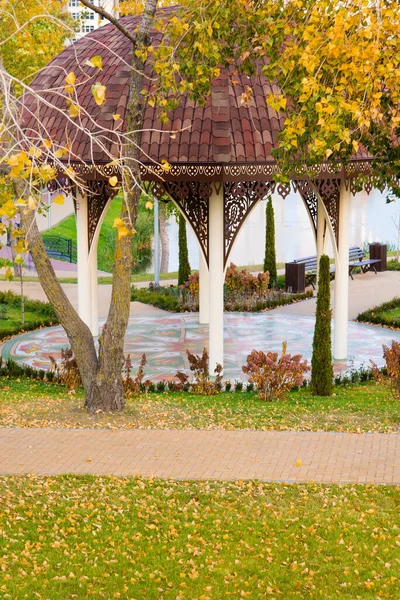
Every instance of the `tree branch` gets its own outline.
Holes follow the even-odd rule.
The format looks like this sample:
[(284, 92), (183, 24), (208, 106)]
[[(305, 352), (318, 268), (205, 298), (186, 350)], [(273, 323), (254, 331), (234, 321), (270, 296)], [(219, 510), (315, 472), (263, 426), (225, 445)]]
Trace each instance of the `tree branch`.
[(123, 26), (119, 20), (114, 17), (107, 11), (101, 6), (96, 6), (91, 2), (87, 0), (80, 0), (81, 4), (85, 6), (109, 21), (112, 24), (120, 31), (131, 41), (135, 47), (137, 43), (137, 39)]

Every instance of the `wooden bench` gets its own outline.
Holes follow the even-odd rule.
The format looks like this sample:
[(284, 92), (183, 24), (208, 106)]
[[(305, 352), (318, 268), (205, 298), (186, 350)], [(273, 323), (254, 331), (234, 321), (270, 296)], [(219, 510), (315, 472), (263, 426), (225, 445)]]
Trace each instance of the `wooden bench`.
[(363, 273), (364, 273), (372, 269), (377, 275), (376, 264), (381, 262), (380, 259), (366, 259), (365, 257), (366, 255), (361, 248), (357, 247), (351, 247), (349, 253), (349, 274), (352, 280), (353, 278), (353, 272), (356, 268), (360, 268)]
[[(378, 259), (365, 259), (366, 254), (361, 248), (356, 246), (349, 249), (349, 275), (353, 280), (353, 271), (359, 267), (363, 273), (367, 272), (368, 270), (372, 270), (377, 273), (375, 265), (381, 261)], [(305, 275), (306, 285), (311, 285), (315, 289), (317, 274), (317, 255), (294, 260), (293, 262), (299, 264), (305, 264)], [(335, 273), (335, 266), (333, 263), (330, 267), (330, 273), (331, 281), (334, 277)]]

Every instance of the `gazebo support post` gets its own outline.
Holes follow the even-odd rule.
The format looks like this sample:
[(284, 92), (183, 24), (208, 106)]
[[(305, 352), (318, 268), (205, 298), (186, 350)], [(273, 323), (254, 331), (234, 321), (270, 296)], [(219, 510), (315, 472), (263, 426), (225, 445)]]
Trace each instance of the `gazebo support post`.
[(344, 179), (342, 179), (340, 190), (338, 228), (338, 238), (335, 275), (335, 314), (334, 322), (335, 326), (334, 333), (334, 360), (341, 361), (347, 359), (348, 341), (348, 313), (349, 301), (348, 297), (349, 289), (349, 211), (351, 196), (350, 189), (346, 189)]
[(220, 184), (213, 184), (212, 192), (209, 200), (209, 313), (209, 370), (211, 375), (214, 375), (214, 370), (217, 364), (223, 365), (224, 351), (224, 345), (223, 341), (224, 337), (223, 323), (224, 317), (224, 299), (223, 295), (224, 285), (224, 187), (222, 183)]
[(88, 209), (88, 198), (86, 194), (79, 194), (76, 200), (76, 216), (77, 238), (77, 260), (78, 282), (78, 313), (80, 317), (91, 330), (92, 328), (91, 305), (91, 285), (90, 274), (89, 251)]
[(199, 324), (209, 324), (209, 275), (208, 266), (202, 250), (200, 248), (199, 255)]
[(91, 331), (93, 336), (97, 337), (99, 332), (98, 325), (98, 279), (97, 275), (98, 271), (97, 265), (98, 255), (98, 238), (93, 241), (90, 251), (89, 257), (90, 273), (91, 295)]

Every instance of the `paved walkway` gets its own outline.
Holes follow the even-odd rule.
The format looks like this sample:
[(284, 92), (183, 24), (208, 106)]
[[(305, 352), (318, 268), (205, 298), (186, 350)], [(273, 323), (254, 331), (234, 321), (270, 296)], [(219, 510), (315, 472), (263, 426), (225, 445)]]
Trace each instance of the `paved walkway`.
[(0, 429), (0, 474), (23, 474), (32, 473), (45, 475), (84, 474), (157, 477), (183, 479), (218, 479), (222, 480), (253, 479), (282, 482), (373, 483), (400, 484), (400, 434), (365, 434), (289, 432), (237, 431), (78, 430), (41, 429)]
[[(396, 296), (400, 296), (400, 272), (392, 271), (386, 271), (376, 275), (371, 272), (354, 276), (354, 280), (349, 280), (349, 320), (355, 319), (359, 313), (374, 306), (390, 300)], [(308, 316), (315, 316), (315, 298), (313, 299), (274, 309), (275, 314), (294, 314)], [(111, 296), (111, 285), (98, 285), (99, 318), (107, 317)], [(39, 282), (27, 282), (24, 284), (25, 294), (32, 299), (47, 300)], [(63, 284), (62, 286), (73, 305), (77, 308), (78, 303), (77, 284)], [(19, 282), (0, 282), (0, 290), (11, 289), (20, 294)], [(134, 283), (135, 287), (147, 287), (149, 282)], [(334, 308), (334, 281), (331, 285), (332, 293), (332, 302)], [(161, 281), (161, 285), (168, 285), (175, 280)], [(135, 315), (135, 307), (133, 302), (131, 308), (131, 316)]]

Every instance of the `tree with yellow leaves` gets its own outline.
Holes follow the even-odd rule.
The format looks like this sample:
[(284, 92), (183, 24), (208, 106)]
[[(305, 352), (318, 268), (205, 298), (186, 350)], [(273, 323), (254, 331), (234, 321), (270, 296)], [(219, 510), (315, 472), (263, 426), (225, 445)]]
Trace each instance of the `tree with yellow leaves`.
[[(203, 103), (210, 92), (210, 81), (219, 77), (221, 66), (249, 74), (260, 68), (275, 85), (276, 91), (264, 100), (287, 115), (275, 154), (284, 179), (292, 172), (324, 161), (344, 163), (362, 148), (373, 156), (376, 176), (396, 188), (392, 178), (398, 167), (400, 65), (399, 4), (373, 0), (209, 0), (184, 0), (182, 7), (162, 22), (156, 17), (157, 0), (147, 0), (136, 31), (128, 31), (124, 24), (87, 0), (81, 0), (83, 4), (107, 19), (127, 37), (133, 47), (126, 131), (104, 129), (99, 122), (95, 143), (101, 144), (101, 138), (113, 133), (124, 152), (122, 157), (109, 154), (110, 161), (119, 172), (123, 196), (122, 212), (115, 224), (118, 230), (113, 277), (113, 302), (97, 349), (89, 330), (68, 301), (52, 270), (35, 223), (35, 213), (40, 203), (41, 187), (54, 179), (59, 171), (71, 179), (78, 190), (83, 185), (72, 168), (59, 161), (62, 156), (73, 156), (72, 145), (58, 146), (56, 140), (39, 138), (30, 148), (18, 126), (13, 109), (18, 107), (9, 84), (15, 80), (4, 67), (0, 67), (0, 97), (7, 98), (7, 111), (3, 112), (2, 147), (7, 149), (3, 164), (6, 174), (18, 191), (14, 208), (20, 209), (27, 242), (33, 255), (41, 282), (67, 333), (75, 354), (86, 392), (88, 410), (120, 410), (124, 405), (122, 384), (123, 344), (130, 308), (131, 245), (140, 193), (140, 139), (144, 110), (144, 71), (147, 61), (152, 61), (155, 78), (151, 93), (145, 98), (149, 105), (159, 105), (159, 119), (167, 121), (169, 112), (185, 95)], [(53, 108), (69, 118), (78, 130), (83, 127), (81, 117), (90, 118), (78, 101), (77, 87), (83, 83), (72, 73), (65, 73), (64, 89), (58, 91), (64, 103)], [(107, 104), (107, 88), (101, 81), (101, 55), (90, 58), (91, 75), (82, 74), (98, 105)], [(153, 27), (163, 30), (163, 40), (157, 48), (151, 45), (150, 32)], [(111, 177), (108, 185), (117, 187), (120, 179)], [(251, 100), (250, 89), (245, 92), (243, 103)], [(168, 170), (168, 163), (159, 165)]]

